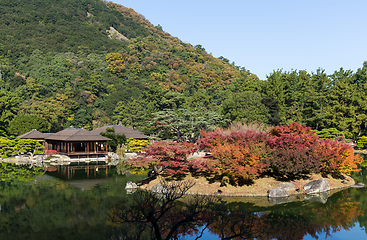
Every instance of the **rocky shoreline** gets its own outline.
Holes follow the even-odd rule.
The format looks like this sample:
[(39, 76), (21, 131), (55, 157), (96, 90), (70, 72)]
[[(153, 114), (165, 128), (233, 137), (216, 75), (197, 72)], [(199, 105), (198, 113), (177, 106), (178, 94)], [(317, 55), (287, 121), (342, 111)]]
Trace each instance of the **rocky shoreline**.
[[(261, 197), (262, 205), (271, 204), (279, 204), (296, 201), (308, 200), (325, 203), (332, 194), (346, 188), (361, 188), (365, 187), (362, 183), (356, 184), (352, 178), (348, 176), (344, 176), (344, 179), (324, 178), (318, 175), (311, 175), (309, 179), (290, 182), (283, 182), (272, 179), (260, 179), (252, 185), (239, 187), (232, 186), (220, 187), (220, 183), (209, 183), (201, 179), (189, 178), (185, 180), (195, 180), (195, 186), (187, 192), (187, 195), (194, 195), (217, 196), (232, 200), (240, 198), (243, 200), (256, 203)], [(162, 183), (158, 177), (157, 179), (143, 182), (135, 186), (145, 190), (152, 191)]]

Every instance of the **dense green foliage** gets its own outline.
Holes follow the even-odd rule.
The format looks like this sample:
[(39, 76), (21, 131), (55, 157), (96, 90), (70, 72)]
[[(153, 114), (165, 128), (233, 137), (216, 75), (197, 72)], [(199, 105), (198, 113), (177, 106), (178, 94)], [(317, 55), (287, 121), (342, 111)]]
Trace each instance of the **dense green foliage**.
[(29, 154), (27, 153), (34, 154), (41, 153), (44, 148), (42, 144), (40, 144), (37, 140), (29, 139), (22, 139), (16, 138), (12, 140), (2, 137), (0, 137), (0, 157), (6, 158), (14, 154), (18, 155), (19, 154)]
[(114, 128), (108, 128), (107, 127), (106, 132), (104, 132), (101, 133), (99, 134), (110, 139), (112, 140), (107, 141), (108, 146), (111, 150), (115, 152), (118, 146), (126, 144), (126, 140), (127, 140), (125, 135), (123, 134), (116, 134)]
[(18, 136), (22, 134), (26, 133), (34, 129), (36, 129), (41, 132), (49, 132), (50, 128), (50, 123), (49, 123), (43, 118), (36, 115), (24, 114), (20, 114), (16, 116), (15, 116), (13, 120), (9, 123), (8, 132), (11, 135)]
[[(314, 73), (298, 71), (285, 72), (281, 70), (274, 71), (263, 81), (246, 69), (236, 66), (224, 57), (216, 58), (206, 52), (203, 46), (185, 43), (163, 31), (162, 27), (153, 26), (147, 19), (133, 10), (114, 3), (100, 0), (39, 0), (19, 1), (3, 0), (0, 4), (0, 135), (5, 136), (16, 134), (9, 124), (17, 114), (35, 115), (45, 120), (49, 126), (47, 131), (54, 132), (70, 126), (90, 129), (107, 124), (118, 123), (137, 129), (161, 139), (196, 141), (199, 128), (209, 130), (209, 125), (223, 126), (223, 120), (250, 122), (254, 121), (272, 125), (300, 122), (316, 130), (335, 129), (348, 139), (357, 140), (358, 136), (367, 135), (366, 120), (367, 101), (363, 98), (367, 87), (367, 62), (356, 73), (342, 69), (329, 76), (320, 68)], [(206, 122), (198, 121), (195, 127), (188, 128), (182, 133), (164, 130), (152, 124), (152, 120), (167, 113), (178, 115), (189, 112), (200, 118), (209, 118)], [(128, 39), (119, 41), (108, 32), (112, 27)], [(175, 120), (166, 124), (172, 126), (176, 124)]]
[(280, 70), (273, 72), (264, 83), (264, 87), (262, 92), (279, 104), (279, 109), (277, 112), (280, 118), (280, 124), (285, 124), (291, 122), (299, 122), (308, 126), (315, 130), (332, 129), (334, 135), (340, 136), (344, 136), (348, 139), (356, 139), (367, 131), (366, 126), (366, 122), (367, 116), (365, 112), (367, 105), (364, 95), (367, 85), (367, 62), (364, 62), (363, 68), (359, 68), (356, 73), (348, 70), (341, 69), (328, 76), (319, 68), (316, 73), (308, 73), (305, 71), (300, 71), (284, 72)]

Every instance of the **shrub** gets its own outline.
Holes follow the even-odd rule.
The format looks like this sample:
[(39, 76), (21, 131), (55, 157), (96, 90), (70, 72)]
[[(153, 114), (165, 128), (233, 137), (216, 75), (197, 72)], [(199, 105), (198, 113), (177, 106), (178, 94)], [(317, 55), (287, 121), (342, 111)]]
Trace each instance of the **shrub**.
[(290, 175), (304, 174), (311, 173), (319, 173), (321, 164), (320, 161), (321, 157), (314, 154), (314, 147), (305, 147), (302, 145), (298, 145), (288, 149), (284, 148), (280, 148), (276, 147), (272, 149), (271, 156), (263, 161), (263, 163), (269, 165), (268, 169), (269, 171), (289, 176)]
[(149, 140), (142, 140), (129, 138), (127, 141), (127, 150), (131, 152), (139, 152), (143, 149), (150, 145), (151, 144)]
[[(357, 165), (362, 162), (362, 157), (354, 154), (352, 146), (340, 140), (321, 139), (309, 128), (298, 123), (292, 123), (287, 126), (278, 126), (271, 129), (269, 134), (264, 132), (249, 129), (245, 131), (224, 131), (219, 129), (209, 132), (201, 132), (202, 138), (198, 141), (199, 146), (185, 142), (156, 142), (146, 148), (144, 153), (137, 158), (131, 159), (127, 162), (132, 169), (146, 169), (154, 167), (156, 169), (164, 169), (168, 175), (183, 174), (190, 172), (204, 172), (214, 174), (235, 184), (245, 181), (257, 179), (263, 171), (272, 171), (289, 177), (299, 174), (317, 173), (321, 172), (326, 173), (339, 172), (347, 174), (358, 170)], [(188, 156), (196, 151), (198, 147), (202, 150), (211, 151), (212, 158), (201, 158), (187, 159)]]
[(190, 168), (192, 164), (186, 158), (197, 150), (197, 146), (191, 143), (184, 142), (180, 143), (176, 142), (170, 142), (158, 141), (147, 147), (142, 155), (137, 158), (129, 159), (127, 163), (133, 168), (141, 167), (142, 168), (148, 168), (153, 166), (162, 167), (168, 175), (184, 174), (188, 173)]
[(367, 137), (365, 136), (361, 136), (358, 140), (356, 146), (359, 148), (366, 148), (367, 142)]
[(0, 138), (0, 153), (4, 159), (12, 154), (17, 154), (30, 153), (28, 152), (35, 153), (40, 153), (43, 149), (44, 147), (37, 140), (29, 139), (18, 139), (18, 138), (11, 140), (4, 138)]
[(228, 177), (232, 180), (233, 183), (237, 184), (242, 180), (252, 180), (259, 176), (265, 169), (267, 165), (262, 163), (262, 161), (269, 153), (266, 145), (267, 133), (259, 132), (253, 130), (249, 130), (245, 132), (234, 131), (232, 132), (225, 132), (221, 130), (217, 130), (213, 132), (203, 132), (202, 137), (199, 142), (200, 147), (205, 150), (210, 150), (214, 160), (217, 160), (216, 167), (218, 173)]
[(271, 156), (263, 161), (264, 163), (269, 165), (269, 170), (272, 172), (276, 172), (287, 175), (292, 174), (308, 173), (312, 172), (316, 173), (320, 172), (320, 157), (314, 154), (315, 145), (319, 138), (311, 128), (304, 126), (302, 126), (298, 123), (291, 123), (288, 125), (278, 126), (271, 129), (267, 144), (271, 149)]
[(318, 141), (319, 137), (312, 131), (310, 127), (303, 126), (299, 123), (291, 123), (288, 125), (283, 125), (275, 127), (270, 130), (271, 141), (269, 143), (270, 145), (285, 148), (291, 147), (295, 145), (302, 144), (306, 147), (310, 147), (316, 142)]
[(46, 150), (45, 153), (46, 156), (52, 156), (57, 154), (57, 151), (55, 150)]
[(321, 165), (321, 171), (326, 173), (337, 172), (341, 172), (346, 174), (350, 174), (352, 172), (357, 171), (361, 171), (358, 168), (358, 164), (362, 163), (363, 159), (358, 154), (354, 154), (354, 150), (353, 150), (352, 146), (342, 141), (335, 140), (329, 139), (322, 139), (316, 144), (315, 154), (320, 157)]

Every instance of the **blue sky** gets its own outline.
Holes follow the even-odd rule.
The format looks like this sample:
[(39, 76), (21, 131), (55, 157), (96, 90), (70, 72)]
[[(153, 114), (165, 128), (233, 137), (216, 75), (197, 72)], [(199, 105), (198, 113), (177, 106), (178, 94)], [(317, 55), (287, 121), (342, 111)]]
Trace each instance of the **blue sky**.
[(265, 79), (274, 70), (281, 69), (285, 71), (298, 70), (306, 70), (313, 73), (319, 68), (325, 69), (327, 74), (331, 74), (342, 67), (355, 71), (363, 66), (363, 61), (367, 61), (367, 0), (303, 0), (230, 0), (226, 1), (188, 0), (183, 1), (151, 0), (112, 0), (114, 2), (133, 9), (144, 16), (154, 25), (160, 24), (165, 31), (185, 42), (194, 45), (200, 44), (215, 57), (223, 56), (236, 64), (249, 70), (261, 79)]

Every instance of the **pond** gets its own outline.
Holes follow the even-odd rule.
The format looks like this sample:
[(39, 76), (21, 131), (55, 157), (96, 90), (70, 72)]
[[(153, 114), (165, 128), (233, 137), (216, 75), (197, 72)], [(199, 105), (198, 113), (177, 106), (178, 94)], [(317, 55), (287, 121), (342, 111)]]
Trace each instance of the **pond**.
[[(0, 239), (25, 239), (29, 240), (36, 239), (134, 239), (124, 237), (126, 232), (139, 234), (144, 231), (136, 224), (128, 225), (122, 225), (112, 219), (118, 215), (123, 218), (119, 209), (130, 205), (135, 193), (128, 195), (125, 189), (127, 181), (137, 182), (144, 179), (147, 175), (120, 175), (116, 167), (101, 164), (97, 165), (82, 164), (71, 166), (48, 166), (46, 174), (41, 167), (38, 171), (30, 170), (28, 166), (17, 166), (10, 164), (4, 164), (0, 177)], [(218, 214), (219, 210), (210, 212), (215, 218), (205, 218), (198, 224), (186, 226), (178, 231), (179, 239), (194, 239), (203, 232), (201, 239), (222, 239), (233, 236), (237, 239), (367, 239), (366, 227), (367, 223), (367, 191), (365, 187), (361, 189), (347, 189), (332, 194), (325, 203), (319, 201), (303, 200), (282, 204), (260, 204), (268, 200), (259, 198), (249, 202), (242, 198), (224, 199), (221, 206), (225, 206), (226, 212)], [(354, 180), (367, 184), (367, 170), (365, 166), (362, 171), (353, 175)], [(166, 223), (174, 223), (181, 212), (177, 211), (177, 215), (169, 213), (165, 218)], [(133, 214), (136, 209), (130, 207), (131, 211), (122, 214)], [(142, 234), (140, 239), (151, 239), (146, 235)]]

